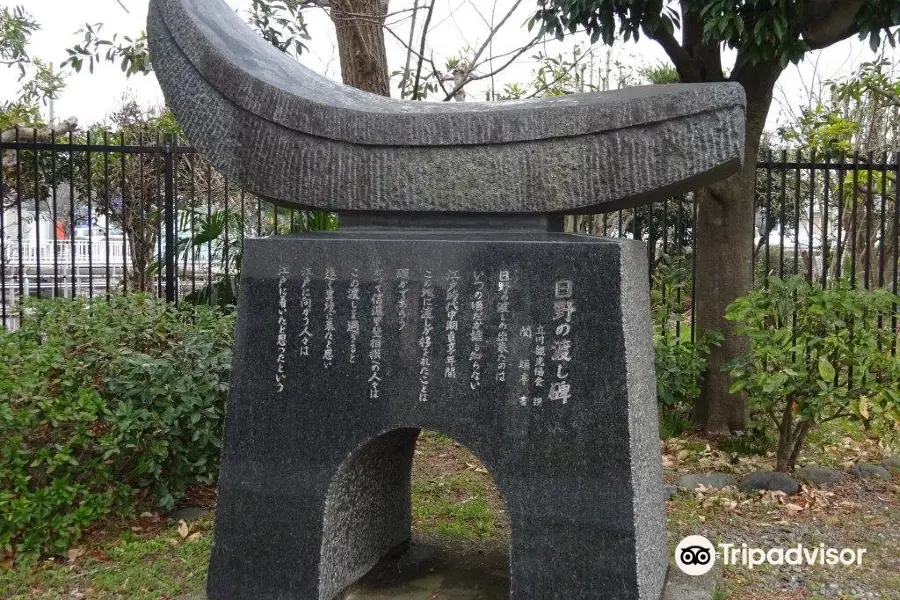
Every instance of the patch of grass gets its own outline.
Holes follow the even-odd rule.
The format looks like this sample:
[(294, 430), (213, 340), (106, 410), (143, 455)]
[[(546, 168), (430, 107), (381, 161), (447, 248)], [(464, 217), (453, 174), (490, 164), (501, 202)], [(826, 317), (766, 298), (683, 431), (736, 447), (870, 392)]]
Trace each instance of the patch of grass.
[[(702, 522), (700, 518), (701, 512), (697, 494), (677, 493), (672, 498), (668, 518), (671, 526), (680, 530), (687, 530), (699, 527)], [(672, 548), (674, 551), (674, 544)]]
[(663, 439), (677, 438), (694, 429), (695, 424), (688, 415), (682, 411), (666, 407), (660, 407), (659, 419), (660, 437)]
[(422, 429), (417, 442), (417, 448), (425, 452), (438, 452), (446, 450), (452, 445), (454, 441), (451, 437), (436, 431), (426, 429)]
[(176, 524), (147, 535), (127, 531), (116, 537), (95, 542), (84, 548), (77, 548), (85, 552), (72, 561), (50, 560), (7, 567), (0, 566), (0, 597), (9, 600), (54, 600), (64, 598), (88, 598), (92, 600), (108, 600), (124, 598), (131, 600), (152, 600), (181, 598), (203, 587), (206, 575), (212, 538), (212, 516), (190, 523), (189, 537), (185, 538), (179, 532)]
[(763, 456), (769, 451), (776, 447), (775, 441), (768, 437), (765, 431), (761, 430), (750, 430), (741, 435), (729, 436), (718, 440), (717, 445), (718, 449), (735, 456)]
[(484, 479), (474, 473), (465, 472), (457, 475), (441, 476), (427, 480), (414, 482), (412, 490), (413, 508), (413, 527), (419, 533), (435, 533), (455, 537), (467, 538), (492, 537), (496, 532), (497, 514), (487, 501), (488, 491)]

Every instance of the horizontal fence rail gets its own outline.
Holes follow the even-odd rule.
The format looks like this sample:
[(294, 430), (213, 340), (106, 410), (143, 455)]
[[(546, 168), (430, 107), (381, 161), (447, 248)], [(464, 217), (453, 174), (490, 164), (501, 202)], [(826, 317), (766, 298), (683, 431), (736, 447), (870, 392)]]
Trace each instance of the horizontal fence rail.
[[(286, 209), (239, 189), (178, 137), (137, 130), (129, 133), (92, 132), (45, 140), (0, 143), (3, 167), (0, 171), (0, 320), (9, 330), (17, 327), (21, 297), (100, 297), (108, 293), (142, 291), (173, 301), (233, 302), (233, 285), (239, 273), (244, 239), (337, 227), (335, 214)], [(823, 154), (806, 151), (767, 152), (757, 163), (753, 259), (753, 285), (764, 286), (769, 275), (801, 275), (825, 284), (836, 277), (847, 278), (859, 286), (898, 289), (898, 262), (900, 154)], [(647, 243), (655, 314), (665, 313), (666, 329), (678, 340), (693, 337), (693, 299), (704, 292), (695, 287), (696, 196), (691, 193), (632, 209), (570, 217), (570, 227), (581, 233), (643, 240)]]

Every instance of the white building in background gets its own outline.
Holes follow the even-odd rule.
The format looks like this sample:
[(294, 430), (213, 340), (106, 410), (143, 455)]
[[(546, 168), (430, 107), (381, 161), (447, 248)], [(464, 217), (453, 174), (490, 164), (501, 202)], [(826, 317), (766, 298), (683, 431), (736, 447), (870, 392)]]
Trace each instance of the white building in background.
[[(122, 290), (124, 277), (132, 267), (127, 239), (116, 225), (108, 222), (102, 212), (88, 217), (85, 210), (76, 211), (74, 231), (67, 221), (54, 221), (48, 210), (49, 202), (36, 216), (33, 201), (26, 200), (20, 210), (16, 206), (0, 213), (0, 326), (10, 330), (19, 327), (18, 309), (21, 296), (39, 296), (43, 298), (99, 297), (110, 291)], [(182, 296), (206, 284), (210, 274), (220, 273), (220, 265), (210, 265), (208, 248), (200, 248), (192, 261), (178, 264), (186, 277), (193, 280), (192, 284), (178, 287)], [(58, 213), (70, 217), (68, 189), (59, 188), (57, 198)], [(190, 231), (178, 229), (176, 220), (176, 238), (181, 239), (190, 235)], [(162, 242), (157, 252), (165, 253), (164, 232), (160, 230), (158, 239)]]
[[(108, 289), (118, 289), (130, 262), (124, 236), (118, 228), (109, 225), (103, 215), (96, 215), (88, 222), (87, 216), (77, 220), (74, 230), (63, 220), (54, 221), (45, 208), (36, 215), (33, 201), (23, 201), (21, 209), (16, 207), (6, 209), (0, 216), (0, 317), (5, 316), (2, 325), (10, 329), (18, 326), (18, 304), (21, 296), (40, 296), (44, 298), (101, 295)], [(68, 205), (68, 200), (63, 198), (64, 192), (60, 190), (59, 206)]]

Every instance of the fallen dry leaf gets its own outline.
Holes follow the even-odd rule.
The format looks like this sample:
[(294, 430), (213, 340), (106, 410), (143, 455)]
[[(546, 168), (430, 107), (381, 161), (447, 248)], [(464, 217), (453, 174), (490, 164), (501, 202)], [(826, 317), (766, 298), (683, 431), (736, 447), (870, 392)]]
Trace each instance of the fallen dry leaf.
[(67, 551), (66, 555), (69, 561), (73, 563), (81, 556), (85, 554), (85, 550), (82, 548), (71, 548)]
[(184, 520), (179, 520), (178, 533), (182, 538), (186, 538), (189, 534), (189, 528), (187, 524)]

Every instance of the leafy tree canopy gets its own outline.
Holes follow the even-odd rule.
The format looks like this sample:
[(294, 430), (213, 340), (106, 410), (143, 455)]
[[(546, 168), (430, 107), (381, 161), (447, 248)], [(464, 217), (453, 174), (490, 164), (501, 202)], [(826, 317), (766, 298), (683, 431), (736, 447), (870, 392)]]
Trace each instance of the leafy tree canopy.
[(16, 102), (3, 102), (0, 106), (1, 113), (28, 111), (37, 101), (44, 101), (56, 95), (65, 86), (61, 77), (53, 71), (49, 64), (30, 54), (28, 45), (32, 34), (40, 29), (39, 23), (21, 6), (0, 6), (0, 65), (18, 69), (21, 85)]
[[(896, 32), (889, 28), (900, 23), (900, 2), (893, 0), (681, 0), (679, 8), (665, 0), (539, 0), (539, 8), (529, 25), (540, 24), (542, 30), (560, 37), (583, 28), (596, 40), (611, 44), (619, 35), (627, 41), (644, 35), (660, 43), (673, 60), (683, 78), (709, 80), (723, 78), (722, 72), (692, 73), (691, 64), (704, 52), (717, 49), (721, 43), (738, 51), (738, 61), (753, 64), (775, 61), (782, 66), (799, 61), (807, 51), (822, 48), (853, 35), (869, 39), (873, 48), (878, 48), (884, 38), (894, 45)], [(676, 28), (682, 30), (683, 44), (675, 39)]]
[[(62, 64), (80, 72), (86, 65), (92, 74), (97, 63), (116, 61), (127, 76), (152, 73), (152, 64), (145, 31), (133, 36), (121, 36), (117, 33), (106, 38), (103, 23), (86, 23), (78, 32), (82, 39), (66, 50), (68, 57)], [(252, 0), (248, 18), (249, 24), (261, 34), (268, 42), (281, 51), (297, 57), (308, 48), (303, 43), (311, 39), (302, 12), (309, 4), (308, 0)]]

